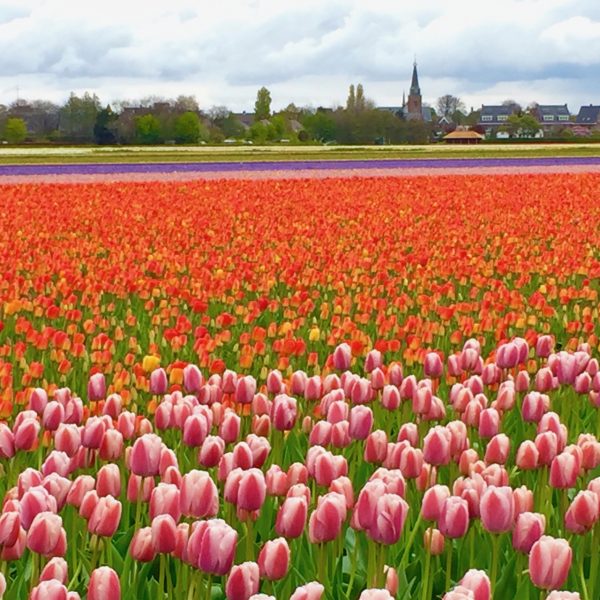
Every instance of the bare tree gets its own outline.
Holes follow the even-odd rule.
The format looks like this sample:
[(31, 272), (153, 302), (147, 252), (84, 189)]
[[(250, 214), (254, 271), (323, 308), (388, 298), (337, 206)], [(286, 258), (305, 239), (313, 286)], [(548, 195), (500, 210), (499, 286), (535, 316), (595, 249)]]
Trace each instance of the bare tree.
[(436, 112), (441, 117), (445, 117), (448, 119), (452, 119), (454, 114), (458, 111), (463, 113), (466, 111), (465, 106), (461, 99), (459, 97), (447, 94), (438, 98), (436, 105)]

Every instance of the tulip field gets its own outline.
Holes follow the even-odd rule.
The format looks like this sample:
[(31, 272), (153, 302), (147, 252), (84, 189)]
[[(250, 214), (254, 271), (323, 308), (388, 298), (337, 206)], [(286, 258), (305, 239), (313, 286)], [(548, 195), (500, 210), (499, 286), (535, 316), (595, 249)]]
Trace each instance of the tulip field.
[(262, 178), (0, 184), (0, 596), (5, 600), (160, 600), (164, 599), (291, 600), (600, 600), (600, 172), (461, 175)]

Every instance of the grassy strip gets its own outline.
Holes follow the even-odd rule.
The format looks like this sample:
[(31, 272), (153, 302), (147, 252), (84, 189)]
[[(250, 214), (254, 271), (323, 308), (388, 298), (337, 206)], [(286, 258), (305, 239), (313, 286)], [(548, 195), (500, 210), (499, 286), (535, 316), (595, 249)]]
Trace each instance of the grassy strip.
[(123, 163), (192, 162), (245, 162), (271, 160), (278, 161), (360, 159), (463, 158), (565, 157), (600, 156), (600, 144), (594, 145), (514, 145), (466, 147), (433, 146), (379, 147), (285, 147), (237, 147), (177, 148), (169, 149), (128, 147), (130, 148), (107, 149), (95, 147), (83, 148), (32, 148), (27, 152), (5, 148), (0, 154), (0, 164)]

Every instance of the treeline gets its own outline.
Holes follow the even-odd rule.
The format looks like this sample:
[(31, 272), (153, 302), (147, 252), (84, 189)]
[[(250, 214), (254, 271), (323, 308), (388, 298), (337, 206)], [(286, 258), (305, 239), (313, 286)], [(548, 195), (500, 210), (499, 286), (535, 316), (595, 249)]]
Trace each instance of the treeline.
[(423, 143), (431, 139), (433, 132), (431, 123), (405, 121), (401, 111), (396, 112), (377, 109), (372, 101), (365, 98), (360, 84), (355, 93), (353, 85), (346, 106), (333, 108), (301, 108), (291, 104), (281, 111), (272, 112), (270, 91), (265, 88), (258, 90), (253, 113), (235, 113), (223, 106), (202, 110), (193, 96), (180, 96), (175, 99), (151, 97), (135, 102), (117, 102), (104, 106), (95, 94), (71, 95), (62, 106), (43, 100), (29, 101), (19, 100), (8, 106), (0, 106), (0, 136), (5, 143), (140, 144), (181, 144), (245, 142), (259, 144), (271, 142), (291, 143), (334, 142), (347, 144), (398, 143)]

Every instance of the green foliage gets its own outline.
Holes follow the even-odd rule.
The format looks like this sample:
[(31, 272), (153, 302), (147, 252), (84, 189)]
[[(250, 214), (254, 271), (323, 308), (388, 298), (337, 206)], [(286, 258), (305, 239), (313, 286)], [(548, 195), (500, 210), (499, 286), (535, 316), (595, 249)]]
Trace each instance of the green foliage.
[(302, 123), (309, 136), (316, 141), (327, 142), (335, 140), (336, 128), (335, 121), (329, 112), (318, 110), (316, 113), (305, 116)]
[(516, 114), (509, 115), (507, 125), (505, 129), (511, 137), (522, 137), (529, 138), (534, 137), (540, 129), (540, 124), (534, 116), (529, 114)]
[(254, 109), (255, 115), (255, 120), (258, 121), (269, 118), (271, 114), (271, 96), (269, 90), (264, 86), (258, 90)]
[(97, 144), (114, 144), (116, 141), (116, 122), (118, 115), (112, 111), (110, 105), (107, 105), (107, 107), (99, 111), (97, 115), (94, 127), (94, 138)]
[(174, 124), (174, 133), (175, 141), (179, 143), (197, 143), (201, 137), (207, 137), (207, 134), (202, 125), (199, 116), (194, 112), (188, 111), (177, 117)]
[(160, 121), (154, 114), (146, 114), (135, 119), (135, 128), (137, 141), (142, 144), (153, 144), (160, 143), (164, 141), (162, 134)]
[(7, 142), (11, 144), (18, 144), (24, 142), (27, 136), (27, 127), (24, 120), (20, 118), (16, 118), (8, 118), (4, 127), (4, 131), (3, 135)]
[(86, 142), (92, 142), (94, 139), (94, 129), (98, 113), (101, 109), (99, 99), (95, 94), (90, 95), (87, 91), (80, 97), (71, 92), (70, 97), (60, 111), (60, 116), (59, 129), (63, 137), (71, 141)]
[(347, 99), (346, 106), (346, 110), (350, 111), (354, 111), (356, 106), (356, 100), (355, 89), (354, 84), (351, 84), (349, 88), (349, 93)]

